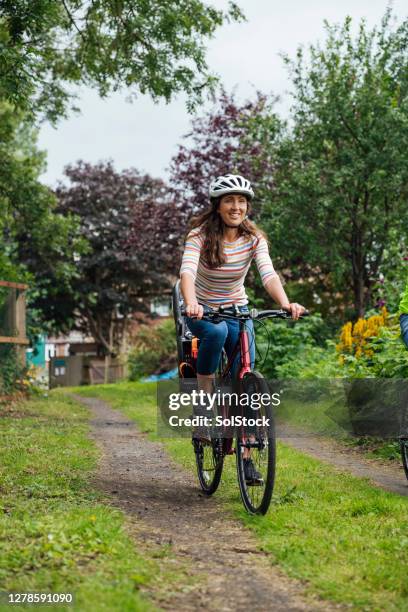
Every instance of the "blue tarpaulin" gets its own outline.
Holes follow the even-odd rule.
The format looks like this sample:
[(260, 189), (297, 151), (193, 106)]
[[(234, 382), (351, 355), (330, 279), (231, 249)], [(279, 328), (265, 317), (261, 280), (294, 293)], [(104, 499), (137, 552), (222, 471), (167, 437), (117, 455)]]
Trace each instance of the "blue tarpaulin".
[(140, 382), (154, 382), (162, 380), (174, 379), (178, 377), (178, 368), (174, 368), (174, 369), (164, 373), (156, 375), (151, 375), (147, 377), (142, 378)]

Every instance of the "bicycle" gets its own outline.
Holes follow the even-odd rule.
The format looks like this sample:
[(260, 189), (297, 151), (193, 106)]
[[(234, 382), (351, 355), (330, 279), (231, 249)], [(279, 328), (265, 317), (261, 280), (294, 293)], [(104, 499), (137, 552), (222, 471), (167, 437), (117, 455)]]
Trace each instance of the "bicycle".
[[(216, 405), (218, 413), (212, 417), (221, 417), (222, 425), (212, 430), (211, 439), (192, 436), (198, 477), (202, 491), (207, 495), (214, 494), (220, 483), (225, 456), (235, 454), (238, 481), (241, 498), (245, 509), (252, 514), (266, 514), (270, 504), (274, 487), (276, 466), (276, 441), (273, 412), (271, 402), (261, 403), (258, 400), (261, 395), (273, 397), (266, 381), (258, 371), (252, 370), (249, 357), (249, 334), (246, 328), (246, 322), (251, 319), (258, 321), (268, 318), (277, 319), (288, 319), (292, 316), (285, 310), (252, 310), (248, 313), (240, 313), (238, 308), (221, 308), (217, 312), (205, 306), (203, 320), (215, 322), (230, 319), (239, 319), (239, 337), (230, 357), (223, 350), (218, 370), (215, 378), (217, 387), (232, 389), (232, 398), (236, 397), (236, 402)], [(180, 389), (185, 390), (194, 386), (195, 366), (199, 343), (188, 329), (184, 318), (186, 314), (180, 294), (178, 281), (173, 290), (173, 311), (176, 324), (176, 329), (180, 379)], [(244, 463), (248, 459), (252, 460), (256, 470), (261, 477), (259, 481), (247, 482)], [(240, 366), (237, 378), (232, 381), (231, 374), (232, 365), (238, 353), (240, 354)], [(248, 404), (253, 406), (257, 397), (257, 407), (256, 416), (250, 412)], [(243, 406), (241, 401), (242, 397), (253, 398)]]

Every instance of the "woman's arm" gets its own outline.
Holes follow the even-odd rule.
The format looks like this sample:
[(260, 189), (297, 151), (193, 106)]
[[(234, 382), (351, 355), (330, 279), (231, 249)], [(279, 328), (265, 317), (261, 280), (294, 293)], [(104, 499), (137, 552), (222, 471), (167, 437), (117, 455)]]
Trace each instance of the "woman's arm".
[(280, 279), (273, 266), (269, 253), (267, 242), (263, 237), (260, 237), (255, 248), (255, 259), (264, 287), (273, 300), (278, 303), (281, 307), (291, 313), (293, 319), (298, 319), (300, 315), (304, 312), (305, 308), (297, 303), (290, 303)]
[(187, 316), (193, 316), (201, 319), (203, 315), (203, 307), (198, 302), (196, 296), (195, 287), (195, 283), (194, 279), (190, 274), (186, 273), (181, 273), (180, 289), (186, 306), (186, 310)]
[(198, 232), (192, 231), (187, 237), (180, 270), (180, 288), (186, 308), (187, 316), (194, 316), (201, 319), (203, 315), (203, 307), (198, 304), (195, 289), (195, 281), (200, 255), (202, 244), (202, 239)]
[(286, 310), (291, 313), (293, 319), (299, 319), (299, 316), (303, 313), (305, 309), (302, 305), (295, 303), (290, 303), (285, 291), (280, 280), (279, 276), (275, 276), (266, 282), (265, 288), (268, 293), (272, 298), (272, 299), (280, 305), (282, 309)]
[(290, 303), (282, 284), (279, 276), (274, 276), (266, 283), (265, 288), (267, 292), (277, 304), (278, 304), (284, 309), (289, 309)]

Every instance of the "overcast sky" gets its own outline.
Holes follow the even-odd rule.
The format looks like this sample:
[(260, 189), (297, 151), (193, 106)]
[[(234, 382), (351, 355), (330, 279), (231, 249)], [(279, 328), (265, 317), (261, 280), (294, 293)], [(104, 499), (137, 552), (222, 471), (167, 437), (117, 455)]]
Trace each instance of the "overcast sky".
[[(370, 26), (379, 23), (389, 2), (382, 0), (235, 0), (245, 13), (248, 22), (223, 26), (209, 43), (207, 57), (210, 68), (219, 75), (228, 92), (235, 88), (239, 99), (251, 97), (256, 89), (282, 96), (281, 109), (283, 114), (289, 103), (287, 92), (290, 84), (279, 52), (285, 52), (293, 57), (297, 46), (324, 39), (323, 20), (342, 22), (347, 14), (357, 21), (364, 17)], [(40, 130), (39, 145), (48, 152), (48, 168), (42, 179), (52, 187), (63, 177), (63, 167), (80, 159), (94, 163), (100, 160), (112, 159), (117, 170), (133, 166), (154, 176), (166, 178), (166, 169), (184, 135), (189, 131), (191, 116), (187, 113), (183, 96), (179, 97), (169, 104), (162, 103), (156, 104), (147, 96), (141, 96), (133, 103), (126, 102), (126, 93), (116, 94), (103, 101), (91, 89), (80, 89), (79, 105), (82, 113), (59, 123), (57, 130), (45, 124)], [(401, 20), (407, 17), (408, 11), (407, 0), (393, 0), (394, 14)], [(210, 3), (219, 8), (225, 7), (226, 1), (214, 0)]]

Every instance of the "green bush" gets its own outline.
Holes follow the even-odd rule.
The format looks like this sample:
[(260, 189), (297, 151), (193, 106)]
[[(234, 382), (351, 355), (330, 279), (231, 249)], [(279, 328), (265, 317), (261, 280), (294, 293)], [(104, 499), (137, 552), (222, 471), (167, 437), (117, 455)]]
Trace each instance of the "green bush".
[(400, 336), (399, 326), (396, 325), (390, 328), (382, 328), (379, 333), (378, 337), (374, 338), (369, 344), (373, 351), (372, 357), (366, 359), (366, 368), (373, 375), (377, 377), (388, 378), (408, 378), (408, 352)]
[[(288, 353), (291, 359), (283, 359), (275, 369), (278, 377), (283, 378), (370, 378), (374, 377), (385, 378), (408, 378), (408, 352), (400, 337), (399, 326), (395, 324), (390, 327), (381, 327), (377, 336), (367, 340), (366, 346), (368, 350), (358, 357), (354, 354), (343, 354), (341, 358), (336, 348), (336, 339), (327, 340), (324, 348), (310, 342), (298, 347), (297, 353), (293, 354), (293, 346), (289, 344), (290, 349)], [(284, 355), (284, 348), (280, 348)]]
[(325, 347), (314, 345), (309, 345), (301, 348), (295, 358), (289, 361), (286, 361), (276, 368), (278, 377), (283, 379), (286, 378), (336, 378), (345, 376), (345, 375), (335, 350), (335, 343), (331, 340), (327, 340)]
[(133, 347), (128, 356), (129, 380), (133, 381), (150, 374), (160, 374), (177, 366), (176, 351), (175, 328), (173, 319), (167, 319), (154, 326), (142, 325), (137, 334)]
[(26, 366), (22, 365), (18, 356), (16, 347), (12, 344), (0, 344), (0, 394), (10, 394), (17, 390), (21, 389), (21, 381), (27, 370)]
[(408, 352), (400, 337), (399, 325), (394, 325), (390, 327), (381, 327), (378, 332), (378, 335), (368, 340), (367, 343), (368, 354), (364, 354), (358, 357), (354, 355), (343, 355), (343, 364), (339, 366), (338, 371), (340, 376), (355, 378), (408, 378)]
[(400, 337), (398, 325), (390, 327), (381, 327), (376, 336), (368, 340), (366, 353), (357, 358), (351, 355), (346, 357), (343, 368), (345, 375), (349, 377), (349, 390), (347, 394), (347, 403), (353, 430), (356, 435), (371, 436), (379, 436), (388, 439), (399, 435), (400, 429), (406, 422), (406, 415), (407, 384), (401, 383), (399, 379), (408, 377), (408, 352)]
[[(256, 330), (256, 345), (259, 356), (256, 367), (269, 379), (284, 377), (298, 377), (301, 370), (310, 361), (321, 355), (330, 331), (318, 313), (297, 322), (278, 320), (267, 320), (264, 327), (259, 325)], [(268, 338), (269, 336), (269, 351), (268, 349)]]

